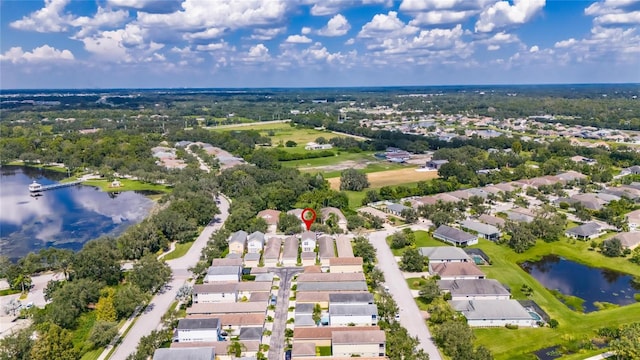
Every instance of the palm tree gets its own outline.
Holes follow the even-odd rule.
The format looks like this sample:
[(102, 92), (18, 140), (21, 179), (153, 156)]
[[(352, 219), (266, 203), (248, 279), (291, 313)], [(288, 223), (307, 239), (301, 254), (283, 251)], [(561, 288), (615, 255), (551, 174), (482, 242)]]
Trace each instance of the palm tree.
[(234, 356), (232, 357), (238, 358), (242, 356), (242, 352), (247, 350), (246, 346), (244, 344), (237, 340), (233, 340), (229, 345), (227, 349), (228, 354)]

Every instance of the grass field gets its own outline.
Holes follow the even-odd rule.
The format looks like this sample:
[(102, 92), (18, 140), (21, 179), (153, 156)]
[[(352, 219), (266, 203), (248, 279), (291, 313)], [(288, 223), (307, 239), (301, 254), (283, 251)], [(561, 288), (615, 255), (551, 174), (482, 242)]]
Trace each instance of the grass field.
[(111, 182), (107, 180), (92, 180), (84, 181), (83, 184), (86, 185), (95, 186), (106, 192), (134, 191), (150, 191), (162, 193), (170, 192), (171, 191), (169, 187), (162, 185), (147, 183), (139, 181), (126, 179), (119, 179), (121, 186), (116, 188), (110, 187)]
[[(589, 339), (594, 337), (596, 329), (607, 326), (616, 326), (640, 320), (640, 303), (583, 314), (571, 310), (531, 276), (521, 269), (518, 263), (528, 260), (534, 260), (548, 254), (553, 254), (594, 267), (614, 269), (640, 277), (640, 267), (622, 258), (608, 258), (594, 251), (588, 251), (588, 242), (578, 242), (574, 244), (564, 241), (550, 243), (538, 242), (537, 246), (522, 254), (517, 254), (510, 249), (485, 240), (480, 240), (480, 244), (476, 245), (489, 255), (493, 265), (482, 267), (488, 278), (496, 279), (511, 288), (514, 298), (521, 299), (526, 298), (520, 291), (521, 284), (526, 284), (534, 290), (531, 298), (547, 312), (551, 318), (558, 320), (560, 325), (557, 329), (541, 328), (511, 330), (503, 328), (479, 329), (474, 330), (477, 344), (484, 345), (492, 351), (496, 359), (530, 359), (530, 353), (549, 346), (566, 344), (573, 339)], [(562, 359), (583, 359), (591, 354), (595, 354), (602, 351), (595, 350), (565, 357)]]
[[(423, 247), (446, 246), (451, 246), (447, 244), (435, 239), (426, 231), (419, 230), (414, 232), (415, 236), (415, 245), (412, 247), (418, 248)], [(392, 253), (396, 256), (401, 256), (409, 247), (398, 249), (391, 249)], [(388, 245), (390, 245), (391, 241), (390, 235), (386, 240)]]
[[(415, 168), (404, 168), (395, 170), (381, 171), (368, 174), (368, 179), (370, 183), (370, 188), (379, 188), (385, 186), (390, 186), (429, 180), (439, 177), (436, 171), (416, 171)], [(338, 177), (327, 179), (329, 182), (332, 189), (339, 190), (340, 182), (340, 178)]]
[(162, 258), (167, 261), (182, 257), (183, 256), (187, 253), (191, 246), (193, 245), (194, 241), (189, 242), (185, 243), (180, 243), (176, 244), (174, 251), (171, 252)]

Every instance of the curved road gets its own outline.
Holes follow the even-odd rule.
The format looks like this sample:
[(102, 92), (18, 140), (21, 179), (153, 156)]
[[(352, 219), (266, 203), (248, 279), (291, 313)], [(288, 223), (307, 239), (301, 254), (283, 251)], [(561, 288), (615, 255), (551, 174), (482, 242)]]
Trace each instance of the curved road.
[(442, 357), (434, 343), (428, 328), (413, 297), (408, 285), (399, 269), (392, 253), (386, 242), (386, 237), (394, 233), (396, 229), (374, 232), (369, 235), (369, 242), (376, 248), (378, 261), (377, 267), (384, 273), (385, 279), (385, 283), (397, 304), (400, 311), (400, 323), (408, 330), (409, 334), (419, 339), (421, 349), (428, 353), (430, 360), (442, 360)]
[(161, 323), (161, 318), (169, 308), (172, 302), (175, 300), (178, 289), (191, 277), (191, 273), (188, 269), (193, 266), (199, 261), (202, 249), (204, 248), (213, 232), (221, 228), (228, 216), (229, 202), (224, 196), (219, 196), (220, 202), (218, 205), (220, 211), (220, 215), (216, 216), (210, 224), (206, 226), (189, 250), (185, 255), (177, 259), (166, 261), (172, 270), (172, 280), (166, 285), (166, 290), (155, 295), (144, 313), (140, 315), (125, 337), (123, 338), (110, 358), (114, 360), (125, 360), (130, 354), (135, 352), (141, 338), (156, 330)]

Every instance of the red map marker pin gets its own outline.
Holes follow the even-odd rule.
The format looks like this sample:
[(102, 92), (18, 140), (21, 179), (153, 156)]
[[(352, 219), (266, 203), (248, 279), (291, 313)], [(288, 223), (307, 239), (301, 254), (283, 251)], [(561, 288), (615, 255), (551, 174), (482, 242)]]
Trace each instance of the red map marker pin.
[(302, 221), (306, 224), (307, 231), (311, 230), (310, 229), (311, 224), (315, 221), (316, 217), (317, 216), (315, 211), (311, 208), (306, 208), (301, 212), (301, 217)]

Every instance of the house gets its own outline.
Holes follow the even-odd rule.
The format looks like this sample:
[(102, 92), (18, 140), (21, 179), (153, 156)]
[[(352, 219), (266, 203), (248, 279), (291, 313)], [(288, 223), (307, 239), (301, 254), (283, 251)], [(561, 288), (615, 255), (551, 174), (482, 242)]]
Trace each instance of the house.
[(283, 247), (282, 260), (282, 266), (294, 266), (297, 264), (298, 260), (299, 240), (295, 237), (291, 236), (286, 238), (285, 238)]
[(298, 342), (294, 341), (292, 346), (291, 355), (292, 358), (305, 357), (316, 357), (316, 347), (315, 343), (311, 342)]
[(565, 235), (570, 238), (581, 240), (588, 240), (597, 238), (605, 233), (599, 224), (594, 222), (589, 222), (584, 224), (571, 228), (565, 231)]
[(384, 357), (385, 353), (386, 339), (384, 331), (380, 330), (362, 330), (360, 331), (352, 331), (332, 332), (331, 336), (332, 357)]
[[(172, 349), (176, 348), (195, 347), (211, 348), (215, 349), (217, 359), (222, 360), (230, 360), (234, 357), (229, 354), (229, 347), (232, 342), (230, 341), (216, 341), (214, 342), (183, 343), (176, 342), (171, 344)], [(247, 348), (242, 353), (245, 357), (241, 359), (245, 360), (254, 359), (260, 347), (260, 341), (242, 341), (241, 343)]]
[(177, 359), (194, 360), (215, 360), (215, 351), (213, 347), (195, 347), (193, 348), (162, 348), (156, 349), (153, 355), (153, 360), (173, 360)]
[(187, 315), (209, 315), (214, 316), (220, 314), (232, 314), (255, 313), (261, 314), (264, 316), (266, 314), (268, 303), (250, 302), (238, 302), (236, 303), (217, 303), (195, 304), (186, 309)]
[(356, 306), (349, 304), (335, 304), (330, 301), (329, 306), (329, 326), (366, 326), (377, 325), (378, 319), (378, 310), (375, 304), (360, 305)]
[(441, 225), (433, 232), (433, 237), (449, 243), (455, 246), (466, 246), (473, 245), (478, 243), (478, 238), (476, 235), (470, 234), (458, 229), (445, 225)]
[(217, 282), (239, 282), (242, 270), (242, 266), (211, 266), (207, 271), (207, 273), (204, 278), (204, 283)]
[(632, 250), (639, 246), (640, 244), (640, 232), (623, 232), (615, 236), (621, 243), (623, 247)]
[(453, 262), (449, 263), (429, 263), (429, 272), (433, 275), (438, 275), (441, 280), (473, 279), (484, 279), (485, 275), (473, 262)]
[(261, 253), (246, 253), (243, 258), (244, 262), (243, 262), (245, 267), (250, 268), (258, 267), (260, 264)]
[(318, 237), (318, 252), (320, 264), (324, 267), (329, 268), (329, 262), (331, 258), (335, 258), (335, 249), (333, 237), (326, 235)]
[(231, 235), (228, 241), (229, 247), (229, 253), (238, 254), (242, 255), (244, 252), (247, 239), (248, 233), (242, 230), (239, 230)]
[(326, 326), (322, 327), (294, 328), (294, 336), (293, 334), (294, 343), (311, 343), (316, 345), (314, 346), (331, 346), (333, 333), (342, 332), (358, 332), (374, 330), (381, 330), (378, 326), (359, 327), (355, 329), (352, 327), (335, 327)]
[(300, 236), (301, 238), (301, 242), (302, 252), (315, 252), (317, 242), (316, 237), (316, 233), (311, 231), (305, 231), (307, 232), (303, 232)]
[(242, 258), (238, 257), (233, 257), (235, 258), (217, 258), (212, 260), (212, 266), (242, 266), (243, 263)]
[(477, 234), (481, 237), (485, 239), (495, 241), (500, 239), (501, 233), (499, 229), (494, 226), (471, 220), (464, 220), (461, 225), (462, 228)]
[(490, 215), (486, 214), (485, 214), (478, 216), (478, 220), (483, 223), (487, 224), (500, 228), (504, 226), (506, 222), (504, 219)]
[(265, 234), (259, 231), (257, 231), (247, 236), (247, 252), (250, 253), (259, 253), (263, 250), (265, 239)]
[(298, 275), (297, 278), (298, 284), (305, 283), (328, 282), (352, 282), (359, 281), (361, 282), (366, 280), (363, 272), (357, 273), (344, 273), (322, 272), (312, 273), (306, 272)]
[(180, 319), (176, 330), (175, 341), (182, 342), (199, 342), (216, 341), (220, 340), (220, 321), (216, 318), (208, 318), (204, 319)]
[(222, 302), (233, 303), (238, 300), (237, 291), (237, 283), (231, 282), (224, 282), (221, 283), (197, 284), (193, 286), (192, 297), (194, 304), (203, 303), (215, 303)]
[[(296, 292), (296, 304), (301, 303), (319, 304), (323, 308), (328, 308), (329, 304), (329, 298), (331, 294), (337, 292), (317, 291), (308, 291), (304, 292)], [(368, 289), (363, 291), (348, 292), (350, 291), (338, 292), (341, 294), (357, 294), (368, 293)]]
[(237, 333), (242, 328), (246, 328), (250, 327), (254, 328), (258, 328), (262, 330), (265, 322), (265, 315), (260, 313), (230, 313), (232, 314), (227, 314), (205, 315), (201, 314), (187, 315), (187, 318), (192, 319), (197, 319), (210, 318), (214, 317), (218, 319), (221, 327), (221, 331), (224, 331), (228, 333)]
[(624, 169), (623, 168), (620, 175), (636, 175), (640, 174), (640, 167), (639, 165), (635, 165)]
[(241, 342), (251, 340), (257, 341), (261, 341), (262, 339), (263, 331), (264, 331), (262, 327), (240, 327), (238, 337)]
[(430, 263), (460, 262), (467, 262), (471, 260), (468, 254), (463, 250), (461, 248), (449, 246), (439, 246), (437, 247), (420, 247), (418, 250), (422, 256), (428, 257)]
[(333, 293), (329, 294), (329, 306), (334, 305), (343, 305), (360, 306), (373, 305), (374, 301), (373, 294), (366, 292), (361, 293)]
[(491, 279), (463, 279), (461, 280), (439, 280), (438, 285), (442, 291), (447, 292), (451, 294), (451, 300), (506, 300), (511, 298), (510, 292), (501, 284), (497, 280)]
[(299, 282), (297, 288), (297, 293), (304, 292), (353, 292), (368, 291), (367, 285), (365, 281), (344, 281), (342, 282)]
[(318, 144), (314, 142), (310, 142), (306, 144), (305, 149), (306, 150), (327, 150), (332, 148), (332, 144)]
[(317, 326), (317, 323), (313, 319), (313, 311), (316, 304), (308, 303), (296, 303), (295, 307), (294, 318), (294, 327), (311, 326)]
[(561, 181), (559, 182), (566, 183), (572, 181), (580, 181), (584, 180), (588, 177), (587, 176), (583, 174), (573, 170), (570, 170), (565, 172), (557, 174), (556, 177)]
[(307, 252), (303, 251), (300, 255), (302, 266), (312, 266), (316, 264), (317, 259), (317, 255), (315, 251)]
[(281, 212), (277, 210), (267, 209), (259, 212), (258, 211), (257, 217), (261, 218), (265, 220), (268, 226), (268, 230), (266, 230), (270, 233), (275, 233), (277, 230), (277, 226), (279, 221), (279, 217)]
[(363, 259), (360, 257), (346, 257), (344, 258), (340, 257), (338, 258), (333, 258), (329, 259), (329, 268), (330, 273), (359, 273), (363, 272)]
[(427, 162), (426, 163), (426, 167), (431, 168), (437, 170), (439, 170), (443, 165), (448, 163), (450, 161), (442, 159), (444, 160), (431, 160)]
[(629, 229), (632, 231), (636, 230), (640, 231), (640, 210), (636, 210), (626, 214), (626, 219), (628, 223)]
[(453, 191), (447, 194), (462, 200), (467, 200), (473, 196), (474, 195), (473, 193), (468, 191), (469, 190), (461, 189), (463, 190), (459, 190)]
[(402, 212), (406, 210), (410, 210), (411, 208), (401, 204), (397, 204), (393, 203), (386, 206), (386, 210), (391, 214), (397, 216), (401, 216)]
[(278, 238), (273, 237), (268, 239), (265, 248), (263, 255), (264, 267), (276, 267), (280, 259), (280, 255), (282, 240)]
[(528, 209), (520, 208), (517, 207), (510, 210), (506, 211), (507, 217), (510, 220), (521, 222), (525, 222), (529, 223), (533, 221), (535, 219), (535, 215), (533, 212)]
[(345, 216), (340, 209), (333, 207), (325, 207), (320, 209), (320, 211), (323, 223), (327, 224), (327, 221), (331, 222), (334, 221), (337, 226), (345, 232), (348, 231), (347, 226), (347, 220)]
[(468, 325), (472, 327), (503, 327), (508, 324), (517, 325), (520, 327), (531, 327), (536, 326), (536, 322), (529, 313), (517, 300), (459, 300), (453, 301), (448, 301), (454, 309), (460, 312), (466, 317)]
[(335, 242), (336, 242), (336, 246), (338, 257), (344, 258), (347, 257), (354, 257), (353, 250), (351, 242), (351, 238), (345, 235), (341, 234), (339, 235), (338, 235)]

